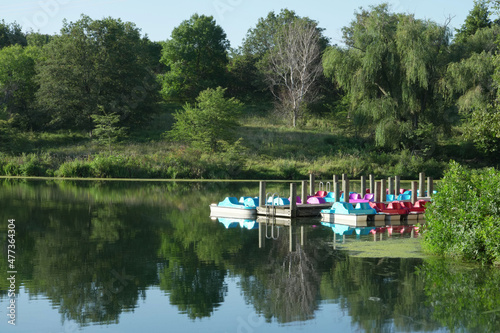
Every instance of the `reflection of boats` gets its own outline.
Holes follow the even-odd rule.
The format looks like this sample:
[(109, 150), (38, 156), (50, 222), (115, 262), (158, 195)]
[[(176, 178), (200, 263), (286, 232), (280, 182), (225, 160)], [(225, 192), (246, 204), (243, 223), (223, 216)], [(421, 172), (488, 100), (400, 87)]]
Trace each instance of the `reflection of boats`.
[(210, 204), (210, 215), (216, 217), (224, 217), (247, 218), (254, 218), (256, 215), (256, 207), (258, 204), (258, 199), (250, 197), (241, 197), (239, 200), (235, 197), (226, 197), (225, 199), (217, 204)]
[(322, 222), (321, 224), (326, 227), (330, 227), (335, 234), (343, 236), (352, 235), (354, 234), (359, 235), (368, 235), (371, 231), (375, 229), (375, 227), (353, 227), (348, 225), (331, 223), (326, 222)]
[(219, 216), (218, 221), (224, 225), (226, 229), (235, 228), (239, 226), (240, 228), (245, 229), (251, 230), (253, 229), (257, 229), (259, 225), (256, 221), (257, 220), (248, 219), (226, 218), (220, 217)]
[(336, 242), (337, 236), (342, 236), (345, 242), (346, 236), (355, 235), (357, 236), (368, 235), (370, 234), (374, 236), (374, 240), (377, 240), (377, 235), (380, 235), (380, 240), (382, 240), (382, 236), (385, 232), (389, 237), (396, 233), (401, 234), (411, 234), (411, 237), (418, 236), (419, 232), (419, 226), (406, 226), (400, 225), (396, 226), (376, 227), (356, 227), (340, 224), (335, 223), (321, 222), (323, 226), (331, 228), (334, 234), (334, 243)]
[(321, 211), (322, 221), (327, 222), (333, 222), (355, 227), (367, 227), (385, 226), (385, 215), (378, 214), (374, 208), (370, 206), (368, 202), (358, 202), (355, 208), (353, 204), (345, 202), (334, 202), (330, 209), (325, 209)]

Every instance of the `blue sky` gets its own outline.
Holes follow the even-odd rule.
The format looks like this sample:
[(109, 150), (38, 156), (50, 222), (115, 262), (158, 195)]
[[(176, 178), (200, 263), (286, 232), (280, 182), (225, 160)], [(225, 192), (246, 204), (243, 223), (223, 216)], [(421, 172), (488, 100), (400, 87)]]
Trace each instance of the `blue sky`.
[[(59, 33), (64, 17), (69, 21), (77, 21), (82, 13), (96, 20), (109, 16), (133, 22), (154, 41), (168, 40), (173, 29), (194, 13), (212, 15), (227, 34), (232, 47), (240, 46), (248, 29), (254, 27), (260, 17), (264, 17), (271, 11), (279, 12), (283, 7), (293, 10), (300, 16), (306, 16), (319, 22), (320, 27), (325, 28), (325, 34), (335, 44), (341, 44), (341, 28), (349, 24), (354, 17), (354, 12), (361, 7), (365, 8), (382, 3), (384, 1), (362, 0), (219, 0), (181, 0), (173, 1), (145, 0), (139, 1), (122, 0), (0, 0), (0, 18), (9, 23), (16, 21), (27, 31), (31, 29), (50, 34)], [(452, 17), (451, 28), (460, 28), (469, 12), (473, 7), (473, 0), (387, 0), (393, 11), (414, 14), (417, 18), (428, 19), (443, 24), (448, 17)]]

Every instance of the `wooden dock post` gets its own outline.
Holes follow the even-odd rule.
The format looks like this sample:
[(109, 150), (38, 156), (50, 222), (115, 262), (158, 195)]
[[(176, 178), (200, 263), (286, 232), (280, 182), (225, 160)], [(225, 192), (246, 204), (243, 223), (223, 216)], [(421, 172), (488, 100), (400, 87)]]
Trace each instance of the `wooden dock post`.
[(419, 188), (419, 195), (417, 196), (424, 197), (425, 197), (425, 173), (423, 172), (422, 171), (419, 175), (419, 185), (418, 190)]
[(334, 183), (339, 182), (339, 178), (338, 175), (333, 175), (333, 184), (336, 184)]
[(302, 204), (306, 203), (307, 201), (307, 181), (302, 181), (301, 196), (301, 200)]
[(369, 175), (369, 179), (370, 193), (376, 194), (375, 193), (375, 184), (374, 175), (372, 174)]
[(377, 202), (381, 202), (380, 197), (380, 184), (377, 180), (377, 182), (375, 182), (374, 187), (374, 199), (375, 197), (374, 201)]
[(400, 187), (401, 189), (400, 182), (400, 176), (395, 176), (395, 187), (394, 192), (396, 193), (394, 193), (397, 197), (400, 193)]
[(385, 202), (387, 198), (386, 195), (386, 179), (383, 178), (380, 182), (381, 182), (380, 193), (380, 197), (382, 202)]
[(315, 192), (315, 175), (311, 173), (309, 176), (310, 176), (309, 193), (310, 196), (314, 196)]
[(349, 180), (347, 177), (347, 175), (343, 174), (342, 187), (344, 196), (344, 200), (343, 201), (348, 203), (349, 201)]
[(267, 201), (266, 194), (266, 182), (262, 181), (260, 181), (259, 184), (259, 207), (264, 207), (266, 204), (266, 199)]
[(296, 198), (297, 194), (296, 188), (296, 184), (294, 183), (290, 183), (290, 199), (291, 197), (290, 204), (290, 217), (293, 218), (297, 216), (297, 206), (295, 198)]
[(339, 202), (340, 200), (340, 189), (338, 180), (338, 178), (336, 182), (334, 182), (333, 186), (335, 197), (335, 202)]
[(434, 190), (432, 189), (434, 188), (433, 183), (433, 177), (428, 177), (427, 180), (427, 197), (432, 197), (433, 193)]
[(388, 191), (389, 189), (388, 193), (389, 195), (394, 194), (395, 194), (394, 191), (394, 182), (392, 177), (389, 177), (388, 180)]
[(415, 204), (417, 201), (417, 194), (418, 182), (414, 181), (412, 183), (411, 189), (412, 193), (411, 196), (411, 200), (412, 204)]
[(361, 176), (360, 187), (360, 193), (362, 197), (364, 197), (366, 193), (366, 181), (365, 176)]

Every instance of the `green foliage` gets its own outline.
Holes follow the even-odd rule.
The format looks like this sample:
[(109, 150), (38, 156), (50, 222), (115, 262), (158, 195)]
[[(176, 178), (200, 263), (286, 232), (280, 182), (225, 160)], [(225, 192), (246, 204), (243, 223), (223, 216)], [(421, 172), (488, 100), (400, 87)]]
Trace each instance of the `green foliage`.
[(471, 140), (480, 151), (498, 158), (498, 153), (500, 150), (500, 109), (495, 109), (488, 107), (489, 108), (474, 111), (470, 117), (469, 117), (464, 129), (464, 135), (467, 139)]
[(468, 169), (455, 162), (451, 162), (448, 169), (440, 183), (439, 192), (433, 199), (432, 203), (427, 206), (424, 236), (424, 246), (430, 252), (466, 260), (472, 260), (487, 264), (495, 263), (500, 265), (500, 172), (492, 168), (477, 171)]
[(167, 72), (159, 77), (162, 82), (162, 93), (167, 99), (182, 100), (194, 100), (201, 91), (219, 86), (224, 86), (226, 69), (228, 63), (227, 52), (230, 44), (223, 29), (215, 23), (214, 17), (195, 14), (188, 20), (184, 21), (172, 31), (171, 39), (163, 44), (162, 56), (160, 61), (167, 67)]
[(427, 298), (425, 303), (432, 306), (430, 317), (445, 326), (451, 332), (467, 331), (472, 332), (496, 332), (499, 324), (498, 312), (500, 308), (500, 270), (496, 267), (481, 267), (465, 265), (440, 259), (425, 260), (423, 265), (419, 268), (416, 275), (422, 280)]
[(38, 73), (37, 77), (40, 87), (37, 93), (38, 106), (46, 111), (55, 127), (84, 129), (89, 130), (93, 127), (91, 115), (98, 113), (98, 105), (102, 105), (106, 110), (119, 115), (124, 123), (129, 124), (144, 120), (154, 112), (158, 96), (156, 79), (149, 67), (148, 39), (140, 36), (140, 31), (133, 23), (107, 18), (95, 21), (83, 15), (77, 22), (65, 23), (59, 36), (54, 37), (43, 49), (43, 59), (37, 66)]
[(107, 145), (110, 153), (111, 153), (111, 145), (126, 135), (127, 128), (123, 127), (119, 127), (118, 124), (120, 121), (120, 117), (116, 113), (106, 114), (102, 106), (99, 106), (100, 110), (105, 114), (100, 115), (98, 114), (91, 115), (95, 125), (93, 133), (97, 140), (100, 144)]
[(462, 114), (467, 115), (476, 110), (484, 110), (493, 102), (496, 95), (496, 89), (494, 85), (493, 76), (496, 67), (495, 58), (491, 52), (482, 51), (481, 53), (473, 53), (468, 57), (463, 59), (459, 62), (449, 63), (444, 81), (445, 89), (449, 99), (454, 101)]
[(30, 31), (26, 36), (27, 41), (27, 45), (30, 46), (42, 47), (50, 42), (53, 38), (53, 36), (47, 34), (43, 34), (36, 32)]
[(479, 30), (485, 28), (490, 27), (492, 23), (490, 19), (490, 14), (488, 6), (489, 1), (483, 0), (474, 0), (474, 7), (469, 13), (464, 23), (460, 29), (456, 29), (455, 41), (459, 43), (463, 42), (469, 37), (475, 34)]
[(258, 22), (255, 27), (248, 30), (247, 34), (242, 46), (242, 53), (245, 55), (251, 55), (260, 58), (264, 57), (268, 51), (275, 47), (276, 38), (285, 26), (287, 26), (298, 19), (302, 20), (317, 27), (317, 31), (320, 36), (320, 40), (321, 50), (323, 50), (329, 45), (329, 40), (322, 33), (324, 29), (318, 27), (317, 22), (307, 17), (302, 18), (295, 13), (295, 11), (287, 9), (282, 9), (278, 15), (273, 11), (269, 12), (266, 17), (259, 18)]
[[(255, 68), (258, 86), (266, 86), (268, 91), (277, 99), (278, 103), (276, 110), (279, 114), (295, 127), (299, 118), (305, 114), (308, 103), (315, 101), (318, 96), (319, 87), (330, 89), (329, 85), (321, 85), (323, 76), (321, 72), (321, 55), (329, 44), (329, 39), (323, 35), (324, 29), (320, 28), (317, 22), (307, 17), (300, 17), (293, 11), (283, 8), (278, 15), (273, 10), (264, 18), (260, 18), (255, 27), (249, 30), (241, 48), (242, 55), (253, 60)], [(323, 89), (320, 96), (329, 95), (332, 91)]]
[(221, 141), (233, 142), (235, 138), (235, 132), (238, 126), (238, 116), (242, 109), (243, 104), (234, 98), (225, 99), (224, 95), (225, 89), (219, 87), (216, 89), (208, 89), (200, 93), (194, 105), (186, 104), (181, 111), (177, 112), (174, 116), (176, 121), (168, 135), (174, 139), (183, 142), (187, 142), (206, 151), (216, 151), (220, 149)]
[(24, 48), (18, 44), (0, 49), (0, 110), (4, 110), (9, 118), (13, 119), (12, 124), (23, 129), (40, 128), (43, 124), (40, 118), (39, 112), (34, 109), (35, 94), (38, 88), (35, 78), (35, 63), (40, 57), (40, 49), (36, 47), (30, 47)]
[(11, 176), (52, 176), (52, 172), (50, 160), (50, 156), (46, 155), (30, 154), (22, 154), (21, 156), (13, 158), (9, 158), (4, 155), (0, 155), (0, 175)]
[[(418, 20), (412, 15), (390, 13), (387, 3), (356, 14), (356, 19), (347, 27), (343, 29), (345, 43), (348, 48), (332, 47), (327, 50), (323, 58), (323, 65), (326, 76), (330, 78), (346, 92), (353, 115), (365, 124), (373, 123), (376, 130), (375, 141), (377, 145), (390, 148), (411, 146), (419, 150), (423, 138), (415, 132), (423, 124), (434, 124), (436, 131), (448, 124), (445, 116), (446, 104), (438, 90), (440, 79), (443, 75), (448, 61), (447, 49), (449, 45), (450, 33), (446, 26), (441, 26), (431, 21)], [(373, 132), (373, 127), (363, 125), (363, 128)]]
[(15, 22), (7, 25), (3, 19), (0, 22), (0, 49), (6, 47), (14, 45), (18, 45), (25, 46), (27, 45), (26, 36), (22, 31), (21, 26)]

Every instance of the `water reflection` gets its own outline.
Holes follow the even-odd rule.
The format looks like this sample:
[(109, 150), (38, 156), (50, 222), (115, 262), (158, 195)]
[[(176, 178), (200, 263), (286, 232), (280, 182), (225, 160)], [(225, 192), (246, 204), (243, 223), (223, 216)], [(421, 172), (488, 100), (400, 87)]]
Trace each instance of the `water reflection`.
[[(119, 324), (123, 313), (133, 311), (146, 297), (148, 288), (159, 287), (165, 294), (165, 303), (177, 307), (180, 316), (196, 319), (211, 318), (228, 299), (227, 278), (236, 278), (243, 299), (268, 322), (285, 323), (300, 321), (306, 325), (322, 311), (322, 304), (337, 303), (351, 319), (352, 325), (368, 332), (393, 331), (430, 331), (441, 329), (489, 332), (500, 326), (500, 273), (498, 269), (468, 268), (454, 266), (442, 261), (415, 259), (367, 259), (351, 257), (344, 252), (334, 250), (332, 245), (333, 231), (313, 220), (302, 223), (287, 221), (263, 221), (239, 223), (230, 228), (208, 217), (209, 204), (233, 193), (253, 195), (258, 191), (258, 184), (198, 183), (140, 183), (3, 181), (0, 187), (0, 222), (15, 218), (19, 249), (16, 260), (19, 284), (31, 295), (49, 299), (65, 320), (74, 321), (83, 327), (93, 324)], [(7, 279), (6, 223), (1, 223), (0, 231), (0, 300), (7, 301)]]

